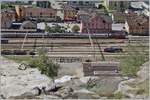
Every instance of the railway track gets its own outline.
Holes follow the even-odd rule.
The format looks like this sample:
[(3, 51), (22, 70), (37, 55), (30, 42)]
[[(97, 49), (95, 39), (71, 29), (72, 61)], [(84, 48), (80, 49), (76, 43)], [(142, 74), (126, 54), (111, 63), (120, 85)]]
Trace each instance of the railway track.
[[(34, 46), (35, 40), (36, 39), (36, 49), (44, 46), (49, 49), (48, 55), (58, 55), (56, 56), (64, 55), (74, 55), (72, 56), (79, 55), (100, 55), (100, 51), (96, 42), (94, 38), (93, 40), (94, 44), (94, 50), (95, 48), (94, 52), (91, 47), (89, 39), (67, 39), (61, 38), (63, 39), (57, 38), (44, 38), (46, 39), (36, 38), (27, 38), (25, 42), (24, 43), (24, 48), (22, 49), (30, 51), (33, 50)], [(143, 49), (144, 48), (148, 48), (148, 43), (147, 39), (144, 38), (145, 40), (137, 38), (133, 39), (130, 39), (130, 44), (132, 44), (132, 46), (136, 46), (136, 50), (128, 50), (128, 39), (97, 39), (99, 44), (100, 44), (101, 48), (104, 53), (104, 56), (123, 56), (128, 55), (127, 52), (143, 51)], [(23, 38), (6, 38), (9, 40), (8, 44), (2, 44), (1, 46), (1, 50), (20, 50), (23, 42)], [(105, 48), (111, 46), (119, 46), (124, 49), (125, 52), (121, 53), (105, 53), (104, 51), (104, 47)], [(139, 43), (141, 44), (143, 45), (139, 45)], [(147, 49), (144, 50), (145, 51), (147, 51)], [(54, 52), (51, 52), (52, 51)]]

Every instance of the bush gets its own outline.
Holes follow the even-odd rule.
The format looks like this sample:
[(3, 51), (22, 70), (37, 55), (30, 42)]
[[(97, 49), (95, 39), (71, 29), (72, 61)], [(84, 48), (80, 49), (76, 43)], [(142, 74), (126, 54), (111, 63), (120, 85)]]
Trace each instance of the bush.
[(78, 25), (74, 25), (72, 28), (72, 32), (76, 32), (75, 33), (79, 32), (80, 28)]
[(120, 92), (118, 92), (114, 94), (114, 98), (116, 99), (120, 99), (123, 98), (123, 94)]
[(145, 91), (144, 89), (139, 89), (136, 91), (136, 95), (140, 95), (146, 92)]
[(65, 31), (64, 27), (61, 26), (57, 24), (56, 25), (51, 27), (49, 26), (45, 23), (45, 31), (51, 33), (64, 33)]
[(40, 59), (36, 58), (32, 58), (31, 60), (30, 58), (29, 65), (32, 69), (33, 68), (38, 68), (38, 67), (40, 63)]
[(48, 75), (47, 76), (52, 78), (53, 80), (56, 75), (57, 77), (59, 66), (59, 65), (53, 62), (51, 62), (53, 61), (49, 59), (47, 55), (47, 50), (45, 48), (41, 48), (41, 50), (40, 48), (38, 54), (40, 55), (36, 58), (32, 58), (29, 62), (30, 67), (37, 68), (41, 71), (41, 75), (42, 74)]

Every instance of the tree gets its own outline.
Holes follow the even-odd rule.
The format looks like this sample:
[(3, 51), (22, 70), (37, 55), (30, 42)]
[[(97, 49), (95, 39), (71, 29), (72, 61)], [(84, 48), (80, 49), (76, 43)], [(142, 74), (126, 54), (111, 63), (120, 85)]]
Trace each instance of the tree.
[(59, 65), (58, 64), (53, 62), (53, 61), (49, 59), (47, 55), (47, 51), (46, 48), (42, 47), (44, 48), (39, 49), (38, 53), (39, 55), (39, 57), (37, 58), (33, 58), (29, 63), (31, 67), (37, 67), (41, 72), (41, 74), (44, 74), (51, 78), (52, 78), (53, 83), (54, 81), (54, 79), (58, 74)]
[(74, 25), (72, 28), (72, 32), (73, 32), (77, 33), (80, 29), (81, 28), (77, 25)]
[(48, 23), (44, 23), (45, 25), (45, 32), (49, 32), (50, 28), (47, 24)]
[(60, 33), (64, 33), (65, 31), (64, 27), (61, 26), (57, 24), (54, 26), (50, 27), (46, 24), (48, 23), (45, 23), (45, 32), (54, 33), (58, 33), (56, 32)]

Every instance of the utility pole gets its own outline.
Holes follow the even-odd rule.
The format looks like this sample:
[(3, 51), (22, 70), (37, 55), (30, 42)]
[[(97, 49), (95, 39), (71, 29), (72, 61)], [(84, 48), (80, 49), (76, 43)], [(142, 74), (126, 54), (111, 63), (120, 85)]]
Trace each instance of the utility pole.
[(35, 37), (33, 48), (32, 57), (33, 58), (35, 54), (35, 52), (37, 40)]
[(24, 44), (26, 40), (28, 33), (28, 31), (25, 35), (21, 48), (21, 50), (23, 50)]
[[(94, 52), (93, 56), (96, 61), (95, 54), (94, 44), (90, 33), (90, 32), (88, 24), (86, 24), (86, 27), (85, 25), (88, 35), (91, 46), (93, 52)], [(83, 24), (85, 21), (85, 23), (89, 23), (90, 17), (91, 16), (88, 16), (81, 18)]]
[(87, 25), (87, 30), (89, 38), (91, 45), (92, 50), (94, 54), (93, 55), (94, 59), (96, 59), (95, 54), (95, 50), (93, 40), (92, 40), (90, 32), (88, 27)]
[(101, 57), (102, 57), (102, 61), (105, 61), (105, 58), (102, 51), (100, 44), (99, 44), (97, 39), (96, 38), (96, 42), (100, 51)]

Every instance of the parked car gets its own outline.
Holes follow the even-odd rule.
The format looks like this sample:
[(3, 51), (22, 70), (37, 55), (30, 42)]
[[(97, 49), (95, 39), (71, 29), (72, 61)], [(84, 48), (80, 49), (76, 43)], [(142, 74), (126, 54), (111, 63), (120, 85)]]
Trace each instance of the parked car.
[(112, 47), (108, 47), (104, 49), (104, 52), (108, 52), (112, 53), (123, 52), (123, 49), (121, 47), (117, 46), (110, 46)]
[(35, 52), (34, 51), (30, 51), (29, 54), (30, 55), (35, 55)]

